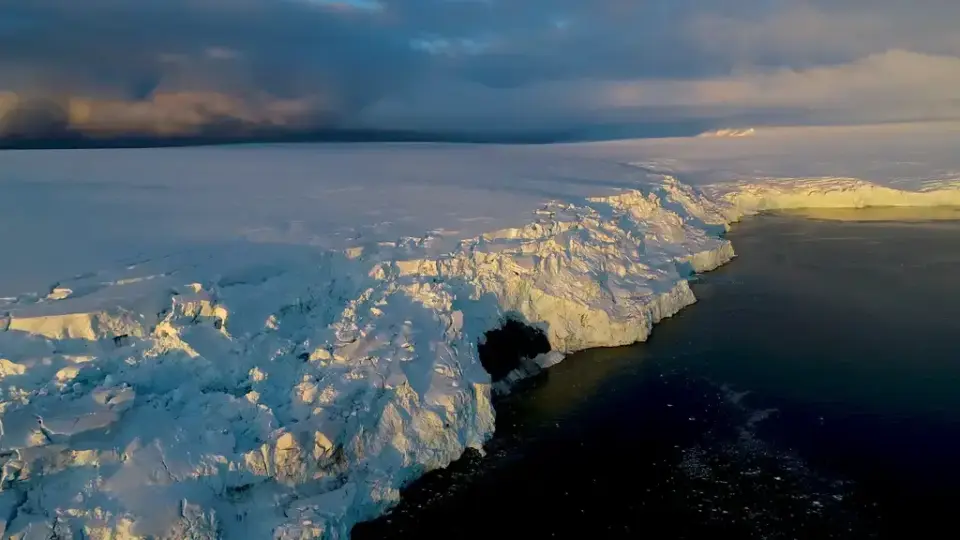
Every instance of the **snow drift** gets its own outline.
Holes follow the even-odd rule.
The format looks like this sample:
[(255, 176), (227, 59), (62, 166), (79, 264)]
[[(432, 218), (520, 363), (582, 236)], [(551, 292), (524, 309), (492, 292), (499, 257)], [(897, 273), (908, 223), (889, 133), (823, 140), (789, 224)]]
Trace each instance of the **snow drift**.
[[(571, 351), (645, 341), (655, 323), (696, 301), (687, 282), (692, 273), (711, 270), (735, 256), (722, 234), (728, 223), (761, 210), (807, 206), (960, 205), (960, 191), (948, 169), (908, 186), (839, 177), (736, 177), (726, 162), (716, 167), (711, 153), (746, 141), (701, 138), (647, 143), (560, 146), (551, 148), (476, 147), (460, 150), (488, 163), (491, 151), (502, 159), (496, 164), (543, 202), (522, 220), (498, 216), (494, 223), (518, 223), (476, 235), (434, 227), (430, 233), (387, 241), (372, 234), (356, 234), (340, 246), (317, 240), (306, 253), (266, 260), (248, 244), (220, 251), (205, 237), (201, 249), (159, 254), (107, 271), (80, 273), (37, 293), (20, 293), (0, 301), (5, 313), (0, 323), (1, 528), (12, 537), (105, 538), (345, 538), (354, 523), (376, 516), (398, 500), (400, 486), (428, 470), (447, 465), (468, 447), (479, 448), (494, 430), (490, 375), (483, 369), (477, 349), (487, 333), (509, 323), (542, 331), (550, 350), (531, 361), (547, 367)], [(544, 197), (530, 173), (542, 167), (555, 180), (606, 193), (595, 196)], [(413, 146), (382, 150), (392, 167), (408, 156), (440, 160), (450, 148)], [(476, 204), (490, 211), (507, 201), (494, 197)], [(665, 158), (689, 152), (694, 144), (702, 160)], [(627, 175), (613, 186), (607, 173)], [(725, 172), (720, 179), (699, 171)], [(252, 213), (259, 199), (246, 199)]]

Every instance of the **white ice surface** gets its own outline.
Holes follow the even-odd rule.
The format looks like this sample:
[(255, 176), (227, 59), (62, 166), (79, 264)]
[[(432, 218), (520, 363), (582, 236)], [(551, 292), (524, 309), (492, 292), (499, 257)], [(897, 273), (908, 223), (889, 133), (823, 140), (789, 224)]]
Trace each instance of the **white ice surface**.
[[(729, 261), (734, 251), (719, 235), (727, 223), (766, 208), (960, 204), (960, 128), (955, 123), (857, 128), (759, 129), (749, 137), (710, 137), (547, 146), (391, 145), (246, 146), (191, 149), (0, 152), (0, 461), (3, 465), (0, 528), (16, 537), (103, 538), (171, 537), (278, 538), (344, 537), (355, 522), (375, 516), (396, 501), (401, 484), (482, 444), (494, 428), (489, 378), (478, 363), (476, 343), (509, 315), (543, 328), (558, 353), (646, 340), (653, 323), (695, 301), (686, 278)], [(555, 353), (536, 362), (552, 365), (560, 358)]]

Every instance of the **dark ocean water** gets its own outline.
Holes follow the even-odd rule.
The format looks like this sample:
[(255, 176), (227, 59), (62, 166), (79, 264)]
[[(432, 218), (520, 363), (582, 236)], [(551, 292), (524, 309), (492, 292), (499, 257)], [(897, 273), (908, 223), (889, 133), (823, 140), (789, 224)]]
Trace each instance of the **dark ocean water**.
[[(729, 234), (740, 257), (730, 264), (701, 278), (694, 288), (700, 302), (657, 326), (650, 341), (631, 347), (588, 351), (572, 356), (497, 404), (497, 432), (484, 457), (471, 453), (446, 470), (432, 473), (405, 490), (403, 503), (387, 517), (355, 527), (353, 539), (421, 538), (936, 538), (956, 536), (960, 482), (960, 221), (883, 221), (918, 217), (867, 209), (852, 216), (870, 221), (846, 222), (781, 215), (761, 216), (740, 224)], [(852, 217), (845, 213), (820, 213), (818, 217)]]

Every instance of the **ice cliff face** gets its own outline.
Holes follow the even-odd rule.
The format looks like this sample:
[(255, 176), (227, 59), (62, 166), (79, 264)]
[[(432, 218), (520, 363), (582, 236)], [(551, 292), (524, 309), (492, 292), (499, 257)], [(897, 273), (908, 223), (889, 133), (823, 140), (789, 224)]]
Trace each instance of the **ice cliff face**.
[[(55, 530), (60, 537), (246, 537), (345, 537), (354, 522), (373, 517), (398, 499), (398, 487), (426, 470), (447, 465), (469, 446), (479, 448), (494, 429), (489, 377), (477, 360), (477, 342), (509, 317), (542, 329), (557, 353), (643, 341), (654, 323), (695, 301), (685, 277), (727, 262), (734, 252), (717, 234), (723, 230), (719, 209), (674, 180), (643, 189), (572, 204), (547, 204), (526, 227), (496, 231), (461, 243), (456, 251), (441, 257), (424, 257), (430, 236), (322, 254), (313, 264), (269, 275), (256, 270), (152, 293), (128, 308), (67, 315), (10, 318), (2, 335), (4, 495), (8, 534)], [(67, 298), (84, 283), (64, 283), (46, 302)]]
[(523, 227), (498, 230), (464, 241), (447, 254), (435, 255), (436, 234), (320, 252), (302, 264), (280, 268), (251, 263), (229, 268), (203, 282), (182, 284), (176, 271), (104, 285), (85, 275), (61, 282), (44, 298), (30, 299), (40, 307), (92, 295), (124, 297), (122, 304), (55, 315), (23, 309), (0, 320), (0, 453), (3, 471), (0, 513), (4, 534), (16, 538), (346, 538), (353, 523), (374, 517), (398, 500), (400, 486), (428, 470), (446, 465), (469, 447), (479, 448), (494, 430), (490, 377), (480, 364), (477, 347), (485, 333), (512, 319), (542, 330), (554, 352), (537, 361), (549, 365), (566, 353), (592, 347), (624, 345), (647, 339), (654, 323), (696, 301), (686, 281), (691, 273), (711, 270), (734, 257), (732, 246), (721, 237), (727, 223), (763, 209), (817, 205), (960, 204), (959, 192), (947, 189), (905, 192), (851, 180), (727, 183), (696, 189), (667, 174), (650, 174), (648, 180), (614, 195), (546, 205)]

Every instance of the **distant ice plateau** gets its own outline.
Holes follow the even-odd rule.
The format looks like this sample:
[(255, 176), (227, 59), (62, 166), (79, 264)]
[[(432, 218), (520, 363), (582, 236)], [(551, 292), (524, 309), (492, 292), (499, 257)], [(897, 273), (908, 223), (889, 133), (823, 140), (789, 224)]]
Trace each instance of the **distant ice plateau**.
[(346, 538), (353, 524), (377, 516), (398, 501), (400, 487), (429, 470), (447, 465), (469, 447), (480, 448), (495, 430), (490, 377), (478, 359), (478, 342), (510, 318), (543, 331), (553, 352), (536, 359), (546, 367), (573, 351), (645, 341), (655, 323), (696, 301), (687, 279), (732, 260), (734, 249), (722, 236), (729, 224), (758, 211), (809, 207), (960, 206), (960, 126), (952, 123), (862, 127), (764, 129), (746, 137), (710, 137), (535, 146), (399, 144), (245, 146), (186, 149), (0, 152), (0, 503), (0, 536), (15, 538)]
[(756, 132), (756, 128), (725, 128), (706, 132), (699, 135), (701, 137), (746, 137), (753, 136)]

